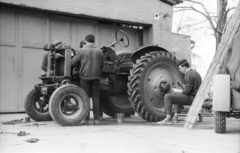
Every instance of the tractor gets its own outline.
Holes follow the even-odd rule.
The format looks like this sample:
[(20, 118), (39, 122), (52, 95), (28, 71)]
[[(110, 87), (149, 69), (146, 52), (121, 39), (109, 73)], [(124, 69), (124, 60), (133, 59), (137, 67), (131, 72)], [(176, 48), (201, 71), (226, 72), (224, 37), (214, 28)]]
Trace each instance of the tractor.
[[(76, 53), (71, 47), (58, 40), (54, 39), (51, 44), (44, 45), (43, 50), (48, 52), (47, 70), (46, 75), (41, 76), (42, 83), (35, 85), (26, 97), (24, 105), (26, 113), (33, 119), (37, 121), (48, 121), (53, 119), (62, 126), (70, 126), (79, 125), (89, 112), (90, 106), (89, 98), (83, 89), (79, 87), (79, 81), (80, 79), (78, 75), (79, 67), (71, 68), (71, 59)], [(102, 76), (100, 85), (101, 93), (100, 99), (102, 108), (104, 113), (114, 118), (114, 113), (124, 113), (126, 117), (129, 117), (135, 113), (128, 100), (127, 91), (127, 83), (129, 71), (132, 67), (130, 60), (130, 51), (120, 51), (116, 53), (111, 47), (115, 46), (117, 43), (126, 48), (129, 44), (129, 39), (123, 30), (117, 30), (115, 34), (116, 41), (107, 46), (102, 47), (101, 49), (104, 55), (104, 64), (102, 72)], [(63, 56), (63, 57), (56, 58), (57, 54)]]
[[(148, 121), (153, 122), (159, 121), (165, 118), (164, 95), (169, 92), (171, 88), (181, 88), (179, 82), (183, 82), (183, 76), (179, 71), (177, 65), (178, 59), (165, 49), (158, 46), (151, 45), (142, 47), (135, 51), (131, 51), (123, 50), (114, 52), (110, 47), (103, 47), (103, 52), (108, 65), (103, 68), (103, 77), (106, 73), (101, 82), (102, 86), (100, 96), (100, 100), (103, 106), (104, 113), (113, 117), (115, 113), (124, 113), (126, 118), (137, 112), (139, 116)], [(118, 43), (123, 47), (128, 47), (128, 36), (122, 31), (116, 31), (115, 36)], [(118, 41), (118, 35), (122, 36)], [(126, 41), (127, 42), (122, 41), (124, 37)], [(112, 68), (109, 70), (104, 70), (107, 68)]]
[[(116, 41), (107, 46), (104, 46), (100, 49), (103, 51), (104, 59), (104, 66), (102, 72), (102, 76), (100, 80), (100, 103), (104, 113), (112, 117), (117, 113), (124, 113), (125, 117), (129, 117), (137, 112), (139, 116), (148, 121), (152, 122), (159, 121), (165, 118), (164, 97), (171, 87), (180, 88), (179, 82), (183, 82), (183, 78), (178, 70), (176, 57), (163, 48), (154, 45), (142, 47), (135, 51), (123, 50), (115, 51), (111, 48), (117, 44), (127, 48), (129, 44), (129, 39), (125, 32), (121, 30), (117, 30), (115, 33), (115, 37)], [(35, 85), (35, 86), (26, 97), (24, 106), (27, 114), (33, 119), (37, 121), (47, 121), (52, 119), (62, 126), (71, 126), (80, 125), (81, 121), (85, 119), (90, 109), (90, 104), (88, 95), (85, 92), (78, 84), (79, 80), (78, 75), (78, 68), (71, 68), (71, 59), (75, 52), (71, 47), (64, 44), (64, 43), (59, 42), (45, 45), (44, 50), (48, 52), (48, 66), (46, 75), (40, 77), (42, 83)], [(64, 57), (56, 58), (55, 57), (57, 53), (61, 54)], [(167, 84), (169, 88), (165, 88)]]

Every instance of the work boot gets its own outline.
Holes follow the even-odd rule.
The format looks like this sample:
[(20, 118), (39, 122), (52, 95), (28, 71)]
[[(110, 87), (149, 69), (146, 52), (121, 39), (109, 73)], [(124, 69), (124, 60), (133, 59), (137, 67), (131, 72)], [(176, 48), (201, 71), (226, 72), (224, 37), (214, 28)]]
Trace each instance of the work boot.
[(94, 125), (99, 125), (99, 120), (98, 119), (94, 119)]
[(84, 120), (81, 121), (81, 124), (84, 125), (89, 125), (89, 120), (84, 119)]
[(173, 125), (173, 123), (172, 119), (166, 118), (164, 120), (157, 122), (157, 124), (162, 125)]
[(174, 123), (178, 123), (178, 116), (174, 116), (172, 119), (173, 124)]
[(99, 118), (100, 121), (104, 119), (103, 118), (101, 115)]

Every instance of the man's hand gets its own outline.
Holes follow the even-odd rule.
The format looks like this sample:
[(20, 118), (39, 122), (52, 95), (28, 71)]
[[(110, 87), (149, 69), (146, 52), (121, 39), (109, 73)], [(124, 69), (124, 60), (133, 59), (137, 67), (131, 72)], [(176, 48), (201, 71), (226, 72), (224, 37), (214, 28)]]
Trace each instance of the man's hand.
[(173, 93), (182, 93), (182, 89), (172, 88), (171, 91)]
[(177, 82), (178, 86), (182, 88), (183, 90), (185, 87), (185, 85), (181, 82)]
[(55, 59), (59, 59), (57, 58), (62, 57), (64, 56), (58, 53), (57, 52), (54, 56)]

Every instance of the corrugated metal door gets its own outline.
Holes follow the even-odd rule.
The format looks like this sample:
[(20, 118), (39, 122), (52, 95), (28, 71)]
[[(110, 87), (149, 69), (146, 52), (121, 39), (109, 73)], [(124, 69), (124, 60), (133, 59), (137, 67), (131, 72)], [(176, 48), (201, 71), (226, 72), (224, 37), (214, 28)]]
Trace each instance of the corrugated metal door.
[(24, 111), (24, 100), (26, 96), (33, 88), (35, 84), (41, 83), (39, 77), (45, 73), (45, 72), (41, 70), (41, 65), (43, 57), (47, 52), (42, 50), (43, 45), (52, 41), (53, 38), (58, 39), (76, 49), (79, 49), (79, 42), (84, 39), (87, 34), (95, 34), (95, 30), (97, 22), (93, 21), (93, 22), (85, 20), (76, 20), (76, 18), (58, 16), (41, 13), (31, 12), (14, 9), (12, 10), (1, 8), (0, 15), (0, 64), (0, 112), (17, 112)]
[(18, 63), (19, 63), (18, 58), (19, 54), (18, 53), (18, 18), (17, 13), (13, 10), (14, 11), (2, 9), (0, 11), (0, 111), (6, 111), (4, 110), (13, 111), (17, 110), (17, 103), (18, 93), (17, 95), (18, 87), (18, 74), (19, 70)]
[[(53, 38), (58, 39), (75, 49), (79, 49), (79, 42), (83, 40), (87, 34), (94, 34), (96, 38), (96, 45), (100, 47), (109, 45), (110, 43), (115, 41), (115, 36), (116, 26), (100, 24), (94, 20), (86, 20), (70, 17), (66, 17), (30, 11), (24, 11), (20, 9), (12, 9), (1, 7), (0, 16), (0, 90), (0, 112), (17, 112), (24, 111), (24, 100), (27, 94), (33, 89), (34, 86), (42, 81), (38, 78), (46, 72), (41, 70), (41, 65), (43, 57), (47, 52), (42, 50), (43, 45), (52, 41)], [(139, 39), (139, 31), (134, 29), (121, 28), (128, 34), (130, 41), (130, 45), (126, 50), (135, 50), (141, 43)], [(116, 44), (115, 51), (124, 49)]]
[(71, 41), (71, 23), (70, 19), (62, 17), (56, 16), (51, 16), (50, 19), (50, 33), (49, 38), (50, 36), (50, 41), (54, 38), (55, 38), (62, 41), (63, 42), (67, 44), (72, 44), (70, 43)]
[(33, 89), (34, 85), (41, 82), (38, 77), (45, 73), (40, 69), (43, 56), (46, 52), (42, 51), (42, 46), (48, 42), (46, 16), (30, 12), (22, 12), (18, 10), (4, 9), (1, 8), (0, 19), (0, 31), (1, 35), (0, 40), (0, 57), (1, 61), (0, 76), (0, 112), (15, 112), (24, 111), (24, 100), (28, 92)]
[(79, 20), (75, 20), (76, 26), (76, 40), (77, 48), (79, 48), (79, 43), (83, 40), (85, 40), (85, 36), (89, 34), (91, 34), (95, 35), (96, 43), (97, 44), (98, 44), (98, 40), (97, 27), (97, 22), (95, 21)]
[(48, 31), (48, 24), (46, 23), (47, 19), (47, 16), (30, 12), (26, 12), (22, 13), (20, 11), (19, 15), (20, 19), (19, 22), (20, 24), (19, 29), (21, 29), (19, 35), (20, 35), (19, 42), (19, 54), (20, 68), (18, 86), (19, 84), (18, 91), (18, 111), (24, 111), (24, 100), (27, 94), (33, 89), (35, 84), (41, 83), (41, 80), (38, 78), (45, 73), (41, 70), (41, 66), (43, 55), (48, 52), (46, 52), (42, 49), (44, 44), (48, 43), (48, 35), (47, 37)]

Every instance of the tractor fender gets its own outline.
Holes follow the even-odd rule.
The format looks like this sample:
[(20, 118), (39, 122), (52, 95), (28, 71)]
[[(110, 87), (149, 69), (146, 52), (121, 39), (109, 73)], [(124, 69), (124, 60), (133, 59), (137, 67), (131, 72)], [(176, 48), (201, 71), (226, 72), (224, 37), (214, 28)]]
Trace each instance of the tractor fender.
[(134, 62), (136, 65), (136, 60), (139, 59), (141, 59), (139, 58), (147, 53), (154, 51), (161, 51), (170, 52), (165, 49), (161, 47), (152, 45), (148, 45), (150, 46), (145, 46), (138, 49), (134, 52), (131, 54), (131, 58), (132, 62)]
[(132, 54), (132, 51), (128, 50), (118, 50), (120, 51), (116, 51), (116, 55), (118, 56), (124, 54)]

